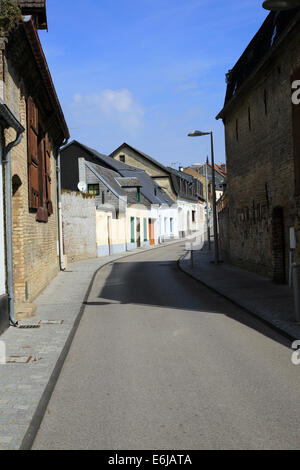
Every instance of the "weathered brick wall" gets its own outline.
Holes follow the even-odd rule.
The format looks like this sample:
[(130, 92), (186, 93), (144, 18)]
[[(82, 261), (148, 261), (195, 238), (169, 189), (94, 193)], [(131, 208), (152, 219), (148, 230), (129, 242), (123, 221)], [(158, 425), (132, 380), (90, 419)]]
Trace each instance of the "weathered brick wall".
[(62, 198), (63, 230), (64, 248), (64, 252), (67, 257), (68, 262), (85, 259), (93, 258), (97, 258), (96, 241), (96, 219), (95, 198), (78, 192), (62, 191)]
[[(55, 276), (59, 270), (58, 247), (57, 195), (56, 159), (52, 153), (51, 158), (51, 195), (53, 206), (53, 212), (47, 223), (36, 223), (36, 213), (29, 213), (28, 198), (27, 142), (26, 107), (23, 82), (15, 73), (11, 64), (6, 63), (5, 86), (5, 98), (8, 105), (15, 113), (26, 130), (20, 144), (11, 151), (12, 166), (12, 178), (15, 184), (12, 198), (13, 214), (13, 258), (14, 266), (15, 298), (16, 302), (33, 301)], [(8, 129), (5, 133), (6, 144), (15, 138), (15, 132)]]
[[(289, 237), (289, 227), (295, 226), (295, 202), (294, 198), (295, 186), (292, 127), (291, 74), (300, 61), (299, 34), (285, 44), (276, 58), (271, 61), (237, 101), (226, 117), (225, 126), (227, 162), (228, 173), (229, 237), (227, 244), (231, 259), (235, 264), (278, 280), (278, 252), (280, 243), (284, 244), (285, 273), (288, 269)], [(284, 234), (279, 233), (276, 218), (277, 208), (282, 208), (284, 230)], [(267, 100), (265, 108), (265, 89)]]

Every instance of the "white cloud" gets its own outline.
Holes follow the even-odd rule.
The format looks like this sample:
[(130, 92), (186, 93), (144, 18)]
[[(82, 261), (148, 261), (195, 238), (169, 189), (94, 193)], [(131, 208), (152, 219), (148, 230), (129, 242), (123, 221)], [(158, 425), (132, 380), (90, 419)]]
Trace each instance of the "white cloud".
[(144, 110), (134, 98), (132, 94), (128, 89), (118, 90), (106, 89), (99, 93), (89, 94), (84, 95), (79, 93), (74, 94), (71, 105), (72, 115), (84, 125), (101, 125), (109, 120), (110, 125), (120, 126), (127, 131), (134, 132), (142, 126)]

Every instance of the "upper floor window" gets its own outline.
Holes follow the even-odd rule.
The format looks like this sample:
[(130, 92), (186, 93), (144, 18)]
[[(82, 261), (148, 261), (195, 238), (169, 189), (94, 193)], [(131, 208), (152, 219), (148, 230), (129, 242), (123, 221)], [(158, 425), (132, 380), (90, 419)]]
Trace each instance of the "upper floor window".
[(51, 144), (47, 133), (42, 124), (37, 106), (32, 98), (28, 96), (27, 105), (27, 135), (28, 157), (28, 173), (29, 209), (37, 212), (36, 220), (40, 222), (48, 222), (48, 216), (53, 213), (53, 207), (51, 197)]
[(125, 155), (120, 155), (120, 162), (126, 163), (125, 162)]
[(95, 196), (99, 196), (100, 195), (100, 191), (99, 184), (88, 184), (88, 194)]

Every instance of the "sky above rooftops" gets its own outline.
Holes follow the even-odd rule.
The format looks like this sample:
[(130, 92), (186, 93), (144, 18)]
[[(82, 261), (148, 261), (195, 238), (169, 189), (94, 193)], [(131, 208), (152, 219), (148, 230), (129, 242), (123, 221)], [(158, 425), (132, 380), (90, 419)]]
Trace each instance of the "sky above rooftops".
[(71, 133), (71, 137), (108, 155), (125, 141), (168, 166), (186, 166), (205, 161), (210, 151), (209, 137), (188, 138), (187, 133), (194, 129), (215, 131), (216, 163), (225, 161), (224, 129), (221, 121), (216, 121), (215, 117), (223, 106), (226, 88), (225, 74), (236, 62), (268, 14), (262, 7), (262, 0), (87, 0), (48, 0), (47, 7), (49, 33), (41, 31), (40, 36), (60, 101)]

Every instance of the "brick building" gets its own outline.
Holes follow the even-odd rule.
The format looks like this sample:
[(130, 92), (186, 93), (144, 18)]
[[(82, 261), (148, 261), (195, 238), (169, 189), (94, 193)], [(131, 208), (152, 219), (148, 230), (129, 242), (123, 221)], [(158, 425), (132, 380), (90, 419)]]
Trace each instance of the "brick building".
[[(299, 227), (297, 211), (297, 199), (300, 194), (300, 142), (299, 138), (300, 110), (292, 104), (292, 80), (300, 78), (300, 8), (291, 11), (271, 12), (234, 67), (227, 75), (227, 90), (224, 107), (217, 117), (223, 120), (225, 128), (227, 163), (227, 198), (228, 202), (226, 219), (222, 216), (221, 230), (226, 238), (226, 248), (232, 262), (247, 269), (261, 274), (278, 282), (287, 281), (289, 262), (289, 232), (291, 227)], [(298, 228), (298, 250), (300, 241)]]
[[(14, 291), (8, 294), (14, 298), (14, 307), (33, 301), (59, 270), (58, 241), (57, 180), (56, 160), (58, 149), (70, 136), (51, 77), (38, 35), (38, 30), (47, 28), (45, 1), (19, 1), (4, 0), (2, 4), (2, 15), (14, 11), (16, 16), (2, 27), (2, 36), (0, 40), (0, 102), (4, 103), (25, 130), (22, 141), (11, 150), (11, 168), (6, 167), (4, 172), (10, 171), (11, 194), (7, 193), (12, 199), (12, 221), (6, 221), (6, 239), (12, 222), (12, 243)], [(3, 140), (5, 145), (15, 139), (15, 131), (10, 127), (4, 131)], [(8, 276), (12, 273), (7, 265)], [(6, 199), (6, 207), (10, 206)], [(6, 245), (10, 243), (7, 238)]]

